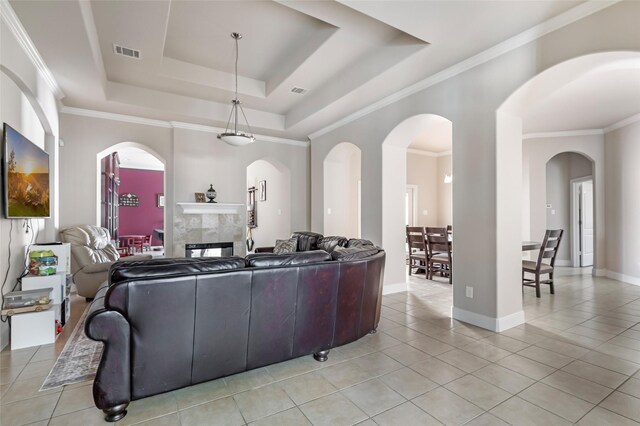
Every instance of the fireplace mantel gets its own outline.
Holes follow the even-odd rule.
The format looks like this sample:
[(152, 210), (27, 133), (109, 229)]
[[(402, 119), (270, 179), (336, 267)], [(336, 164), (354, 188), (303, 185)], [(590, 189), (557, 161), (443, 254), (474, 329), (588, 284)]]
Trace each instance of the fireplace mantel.
[(242, 208), (244, 208), (244, 204), (232, 203), (200, 203), (180, 202), (176, 204), (182, 209), (182, 214), (240, 214)]

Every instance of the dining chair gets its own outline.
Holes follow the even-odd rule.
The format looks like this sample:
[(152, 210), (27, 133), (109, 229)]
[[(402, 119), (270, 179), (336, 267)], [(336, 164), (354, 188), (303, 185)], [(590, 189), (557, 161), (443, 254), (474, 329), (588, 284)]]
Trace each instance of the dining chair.
[(420, 227), (414, 227), (406, 226), (406, 236), (409, 250), (408, 254), (409, 264), (409, 275), (412, 275), (412, 267), (425, 268), (425, 278), (427, 275), (427, 256), (424, 237), (424, 228)]
[(149, 250), (151, 250), (152, 235), (145, 235), (142, 244), (142, 251)]
[[(562, 229), (557, 230), (546, 230), (544, 238), (536, 261), (522, 260), (522, 272), (523, 286), (536, 287), (536, 298), (541, 298), (540, 284), (548, 284), (550, 287), (550, 293), (554, 295), (554, 286), (553, 277), (555, 261), (563, 233)], [(548, 274), (548, 279), (542, 281), (539, 276)], [(526, 273), (534, 275), (533, 279), (524, 277)], [(549, 263), (544, 262), (545, 259), (550, 259)]]
[(427, 276), (428, 279), (432, 279), (434, 272), (438, 272), (442, 275), (447, 275), (449, 279), (449, 283), (452, 284), (452, 256), (451, 245), (446, 228), (427, 227), (425, 231), (428, 251)]

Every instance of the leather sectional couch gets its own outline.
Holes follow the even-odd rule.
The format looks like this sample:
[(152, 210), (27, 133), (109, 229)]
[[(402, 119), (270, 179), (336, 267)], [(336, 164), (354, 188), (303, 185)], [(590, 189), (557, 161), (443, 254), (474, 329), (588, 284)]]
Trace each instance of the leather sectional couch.
[[(106, 421), (116, 421), (122, 418), (130, 401), (299, 357), (312, 354), (319, 361), (326, 360), (330, 349), (352, 342), (376, 330), (380, 317), (385, 252), (363, 240), (351, 240), (353, 245), (328, 252), (317, 248), (323, 246), (321, 237), (306, 238), (307, 245), (299, 246), (310, 250), (288, 254), (258, 253), (246, 257), (175, 259), (163, 259), (115, 263), (110, 270), (109, 281), (101, 286), (87, 316), (84, 332), (92, 339), (104, 342), (104, 349), (93, 387), (95, 405), (106, 413)], [(349, 241), (342, 239), (341, 243), (347, 246)]]

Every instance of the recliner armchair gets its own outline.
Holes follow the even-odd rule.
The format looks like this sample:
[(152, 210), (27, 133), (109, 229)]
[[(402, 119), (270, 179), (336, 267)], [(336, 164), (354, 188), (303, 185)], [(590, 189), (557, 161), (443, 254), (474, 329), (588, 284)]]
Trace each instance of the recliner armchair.
[[(99, 286), (108, 279), (108, 270), (114, 262), (120, 260), (120, 255), (111, 241), (109, 232), (106, 228), (90, 225), (84, 225), (65, 229), (60, 232), (62, 241), (70, 243), (71, 251), (71, 261), (72, 271), (78, 294), (88, 299), (94, 298)], [(151, 259), (152, 255), (138, 255), (124, 258), (122, 260), (144, 260)]]

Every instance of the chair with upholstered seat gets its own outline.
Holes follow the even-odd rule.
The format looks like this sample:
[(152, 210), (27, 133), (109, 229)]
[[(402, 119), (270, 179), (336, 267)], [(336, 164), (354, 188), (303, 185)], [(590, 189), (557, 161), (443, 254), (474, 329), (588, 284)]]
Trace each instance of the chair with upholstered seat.
[(412, 275), (412, 269), (413, 267), (425, 269), (425, 278), (426, 276), (427, 256), (424, 237), (424, 228), (420, 227), (414, 227), (406, 226), (406, 236), (408, 245), (409, 275)]
[[(538, 256), (537, 261), (522, 260), (522, 272), (523, 286), (536, 287), (536, 297), (541, 298), (540, 284), (548, 284), (550, 287), (550, 293), (554, 295), (554, 288), (553, 277), (555, 260), (564, 230), (546, 230), (544, 238)], [(542, 281), (539, 276), (548, 274), (548, 279)], [(525, 274), (531, 274), (535, 277), (532, 279), (525, 277)], [(550, 259), (549, 263), (544, 262), (545, 259)]]
[[(94, 298), (100, 284), (107, 280), (109, 269), (114, 262), (120, 260), (120, 254), (112, 241), (108, 230), (98, 226), (84, 225), (65, 229), (60, 232), (61, 240), (70, 243), (71, 249), (71, 263), (74, 282), (77, 288), (78, 295), (90, 299)], [(123, 260), (146, 260), (151, 259), (151, 255), (126, 256)]]
[(450, 285), (452, 282), (452, 259), (451, 242), (448, 236), (447, 229), (443, 228), (427, 227), (425, 231), (428, 251), (428, 259), (427, 278), (432, 280), (435, 271), (448, 276)]

